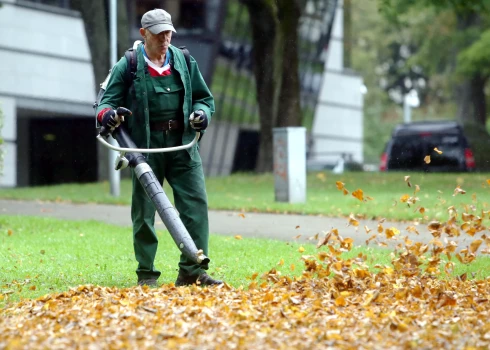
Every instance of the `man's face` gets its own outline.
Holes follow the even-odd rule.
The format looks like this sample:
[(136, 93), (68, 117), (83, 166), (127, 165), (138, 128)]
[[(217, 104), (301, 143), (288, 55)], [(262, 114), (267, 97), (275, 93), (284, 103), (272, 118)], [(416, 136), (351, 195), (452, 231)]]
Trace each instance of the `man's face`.
[(143, 29), (145, 34), (143, 35), (146, 45), (147, 49), (156, 55), (164, 55), (167, 51), (171, 41), (172, 35), (172, 31), (163, 31), (158, 34), (154, 34), (147, 30)]

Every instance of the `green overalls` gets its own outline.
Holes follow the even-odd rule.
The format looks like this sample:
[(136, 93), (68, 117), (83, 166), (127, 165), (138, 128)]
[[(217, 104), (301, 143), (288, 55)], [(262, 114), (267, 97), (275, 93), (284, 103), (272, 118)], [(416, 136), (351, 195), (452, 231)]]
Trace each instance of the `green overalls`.
[[(186, 150), (176, 152), (148, 154), (147, 161), (161, 184), (165, 178), (173, 189), (175, 206), (185, 226), (199, 249), (203, 249), (205, 255), (208, 255), (208, 224), (207, 197), (204, 184), (202, 164), (200, 159), (192, 159)], [(155, 209), (133, 171), (132, 218), (136, 258), (139, 263), (137, 271), (138, 279), (158, 278), (161, 273), (155, 269), (154, 262), (158, 243), (154, 228), (155, 214)], [(146, 77), (150, 122), (177, 119), (183, 121), (184, 117), (182, 109), (183, 99), (183, 85), (177, 72), (173, 70), (172, 75), (160, 77)], [(150, 148), (172, 147), (182, 145), (182, 131), (171, 131), (150, 131)], [(178, 266), (190, 275), (200, 275), (199, 267), (182, 255)]]
[[(135, 96), (131, 97), (122, 88), (121, 84), (126, 64), (124, 57), (115, 66), (98, 110), (108, 107), (129, 106), (134, 108), (133, 115), (128, 118), (130, 132), (136, 144), (142, 148), (154, 148), (171, 147), (190, 142), (195, 132), (190, 128), (188, 118), (193, 110), (204, 109), (210, 118), (214, 110), (214, 100), (201, 75), (193, 58), (191, 58), (191, 70), (187, 72), (184, 57), (179, 50), (171, 46), (172, 54), (172, 75), (153, 78), (148, 74), (140, 46), (138, 50), (138, 66), (136, 78), (134, 82)], [(192, 149), (174, 152), (146, 154), (147, 162), (161, 183), (166, 179), (173, 190), (175, 206), (183, 223), (199, 249), (208, 255), (208, 245), (209, 233), (207, 197), (201, 159), (196, 146)], [(157, 279), (161, 273), (155, 268), (154, 263), (158, 242), (154, 227), (155, 209), (133, 172), (133, 188), (131, 212), (133, 227), (133, 239), (135, 254), (138, 265), (136, 272), (139, 280), (152, 278)], [(149, 125), (155, 121), (166, 121), (171, 119), (178, 119), (184, 122), (185, 130), (151, 131)], [(180, 271), (190, 276), (198, 276), (204, 272), (201, 267), (188, 259), (182, 253), (179, 264)], [(134, 106), (131, 100), (135, 98), (137, 102)]]

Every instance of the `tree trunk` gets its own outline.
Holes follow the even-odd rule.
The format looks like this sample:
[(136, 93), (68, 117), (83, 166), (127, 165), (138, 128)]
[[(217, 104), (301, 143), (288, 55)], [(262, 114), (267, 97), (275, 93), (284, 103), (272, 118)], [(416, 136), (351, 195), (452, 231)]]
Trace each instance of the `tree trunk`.
[(478, 75), (473, 77), (471, 88), (472, 90), (472, 100), (474, 121), (475, 123), (484, 127), (486, 124), (486, 100), (485, 91), (484, 91), (487, 79), (483, 78), (479, 73)]
[(298, 39), (298, 28), (301, 9), (304, 5), (302, 0), (240, 0), (248, 9), (252, 31), (254, 71), (260, 119), (260, 140), (259, 153), (255, 172), (271, 172), (273, 165), (273, 127), (294, 126), (301, 126), (300, 93)]
[(468, 78), (463, 81), (458, 83), (455, 87), (455, 98), (457, 106), (457, 113), (456, 118), (461, 124), (465, 124), (469, 118), (472, 114), (471, 95), (471, 82)]
[(104, 4), (104, 1), (96, 0), (71, 0), (70, 4), (73, 9), (80, 11), (85, 25), (85, 30), (91, 53), (96, 86), (93, 86), (97, 93), (99, 84), (104, 80), (107, 75), (110, 68), (109, 61), (109, 46), (107, 17)]
[(281, 0), (277, 2), (279, 26), (280, 33), (277, 37), (279, 50), (276, 56), (276, 63), (279, 67), (280, 77), (280, 81), (276, 120), (276, 126), (280, 127), (295, 126), (300, 126), (302, 121), (300, 102), (299, 58), (298, 39), (298, 30), (301, 7), (297, 0)]
[[(97, 94), (99, 89), (99, 85), (106, 77), (110, 68), (109, 43), (109, 18), (107, 8), (107, 1), (95, 0), (70, 0), (71, 7), (81, 13), (85, 28), (86, 35), (91, 52), (93, 69), (95, 81), (95, 93)], [(133, 43), (129, 43), (129, 27), (127, 18), (128, 14), (127, 8), (125, 0), (118, 0), (117, 5), (118, 9), (117, 14), (118, 55), (121, 56), (128, 47)], [(99, 179), (107, 179), (109, 171), (108, 166), (108, 158), (109, 150), (98, 143), (97, 147), (99, 160), (98, 167), (98, 175)]]
[(240, 0), (243, 4), (247, 6), (250, 16), (253, 46), (254, 74), (256, 83), (257, 99), (259, 108), (260, 124), (260, 141), (258, 158), (256, 166), (256, 172), (268, 172), (272, 170), (273, 157), (272, 148), (273, 144), (272, 135), (272, 131), (275, 119), (275, 102), (274, 96), (276, 89), (274, 70), (275, 42), (277, 31), (275, 9), (270, 0)]
[[(456, 119), (462, 124), (477, 124), (485, 126), (486, 120), (486, 101), (484, 89), (485, 87), (486, 79), (479, 74), (476, 74), (456, 84), (455, 89), (455, 97), (458, 108)], [(468, 12), (470, 13), (458, 14), (457, 19), (458, 31), (466, 31), (470, 29), (478, 28), (481, 24), (481, 18), (479, 14), (475, 12)], [(476, 37), (468, 35), (467, 41), (460, 43), (460, 46), (467, 47), (476, 39)]]

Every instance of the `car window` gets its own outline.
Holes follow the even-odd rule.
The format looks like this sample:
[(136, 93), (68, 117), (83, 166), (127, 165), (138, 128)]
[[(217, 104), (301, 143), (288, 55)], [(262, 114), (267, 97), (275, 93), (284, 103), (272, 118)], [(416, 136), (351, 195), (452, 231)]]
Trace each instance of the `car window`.
[(423, 167), (424, 147), (420, 139), (412, 136), (403, 136), (394, 138), (392, 143), (388, 163), (388, 168), (393, 169), (419, 169)]
[[(457, 135), (433, 135), (430, 137), (424, 138), (431, 156), (431, 166), (451, 166), (458, 167), (461, 161), (462, 157), (464, 158), (464, 145), (461, 136)], [(436, 148), (443, 153), (439, 154), (433, 150)]]
[[(457, 169), (464, 158), (464, 141), (462, 137), (458, 135), (426, 134), (428, 135), (408, 135), (395, 137), (392, 141), (391, 150), (388, 162), (388, 168), (393, 169), (405, 169), (420, 170), (425, 168), (434, 169), (438, 167), (453, 168)], [(428, 154), (432, 160), (428, 166), (423, 160)], [(435, 151), (435, 148), (442, 152), (441, 154)]]

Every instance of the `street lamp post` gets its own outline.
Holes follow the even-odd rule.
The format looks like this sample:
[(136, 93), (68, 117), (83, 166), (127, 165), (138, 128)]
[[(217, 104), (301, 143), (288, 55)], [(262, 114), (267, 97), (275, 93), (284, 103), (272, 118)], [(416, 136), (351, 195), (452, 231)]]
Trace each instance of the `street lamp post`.
[(420, 103), (420, 102), (417, 91), (412, 89), (408, 93), (404, 95), (403, 102), (403, 107), (404, 123), (410, 123), (411, 121), (411, 109), (419, 107)]

